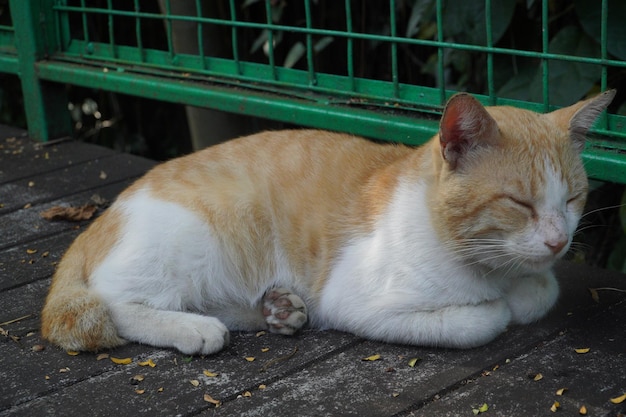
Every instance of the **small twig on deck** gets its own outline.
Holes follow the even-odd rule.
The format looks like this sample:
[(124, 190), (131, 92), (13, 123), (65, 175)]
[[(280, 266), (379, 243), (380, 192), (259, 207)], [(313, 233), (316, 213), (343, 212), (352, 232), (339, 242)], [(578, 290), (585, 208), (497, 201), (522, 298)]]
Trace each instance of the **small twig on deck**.
[(41, 150), (42, 148), (52, 146), (57, 144), (74, 140), (73, 138), (68, 136), (69, 137), (63, 137), (58, 139), (50, 140), (46, 142), (42, 142), (36, 143), (33, 146), (35, 150)]
[(3, 326), (10, 324), (12, 324), (20, 321), (31, 317), (32, 315), (33, 314), (30, 314), (14, 319), (4, 322), (0, 323), (0, 327)]
[(266, 372), (268, 368), (276, 364), (277, 363), (288, 360), (295, 355), (298, 349), (297, 345), (296, 347), (294, 347), (293, 351), (286, 355), (272, 359), (266, 362), (265, 363), (259, 370), (259, 372)]

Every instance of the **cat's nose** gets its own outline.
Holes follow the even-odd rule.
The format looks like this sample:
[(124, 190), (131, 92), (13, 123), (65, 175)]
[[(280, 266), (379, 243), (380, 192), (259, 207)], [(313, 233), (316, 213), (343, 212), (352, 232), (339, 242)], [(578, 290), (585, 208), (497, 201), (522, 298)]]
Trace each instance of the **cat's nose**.
[(566, 238), (565, 240), (548, 240), (543, 243), (551, 250), (551, 252), (556, 255), (561, 252), (563, 248), (567, 245), (568, 242)]

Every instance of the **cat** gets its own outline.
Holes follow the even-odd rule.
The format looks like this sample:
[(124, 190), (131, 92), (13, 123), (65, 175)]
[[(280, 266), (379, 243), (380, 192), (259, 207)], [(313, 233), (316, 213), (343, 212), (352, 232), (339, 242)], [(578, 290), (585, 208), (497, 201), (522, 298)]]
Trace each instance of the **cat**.
[(476, 347), (493, 340), (511, 324), (527, 324), (542, 318), (556, 302), (559, 289), (551, 267), (568, 250), (586, 201), (588, 182), (580, 157), (588, 129), (614, 98), (613, 90), (544, 115), (507, 106), (485, 107), (469, 93), (455, 94), (445, 106), (438, 134), (421, 147), (378, 143), (350, 135), (316, 130), (294, 130), (266, 132), (220, 144), (159, 165), (124, 191), (114, 204), (77, 237), (58, 265), (42, 313), (42, 336), (65, 349), (97, 351), (130, 341), (202, 355), (216, 353), (229, 343), (229, 330), (264, 330), (291, 335), (308, 322), (309, 327), (345, 331), (365, 338), (395, 343), (456, 348)]

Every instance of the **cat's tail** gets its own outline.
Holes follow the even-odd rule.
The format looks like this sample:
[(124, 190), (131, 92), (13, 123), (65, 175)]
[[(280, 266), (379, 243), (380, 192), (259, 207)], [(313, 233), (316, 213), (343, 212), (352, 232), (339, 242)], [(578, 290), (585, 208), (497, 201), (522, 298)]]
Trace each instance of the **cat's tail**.
[(44, 338), (68, 351), (96, 351), (102, 349), (111, 348), (127, 342), (118, 336), (117, 331), (108, 309), (101, 299), (88, 287), (84, 271), (84, 255), (76, 245), (72, 245), (62, 260), (55, 274), (41, 314), (41, 331)]

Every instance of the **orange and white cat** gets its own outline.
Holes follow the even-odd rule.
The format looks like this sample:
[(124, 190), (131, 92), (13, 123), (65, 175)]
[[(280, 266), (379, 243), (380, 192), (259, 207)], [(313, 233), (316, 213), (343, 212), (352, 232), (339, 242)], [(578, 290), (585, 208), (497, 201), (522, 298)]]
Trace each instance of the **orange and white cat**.
[(468, 93), (453, 96), (445, 108), (438, 135), (420, 148), (373, 142), (349, 135), (313, 130), (267, 132), (227, 142), (159, 165), (131, 186), (72, 244), (58, 267), (42, 313), (42, 334), (67, 350), (98, 350), (131, 341), (177, 349), (186, 354), (211, 354), (228, 344), (230, 330), (265, 329), (291, 335), (307, 321), (313, 327), (343, 330), (367, 338), (397, 343), (465, 348), (488, 343), (512, 323), (530, 323), (544, 316), (557, 300), (558, 286), (550, 267), (568, 250), (587, 197), (587, 180), (580, 157), (588, 128), (613, 99), (614, 90), (545, 115), (510, 107), (484, 107)]

